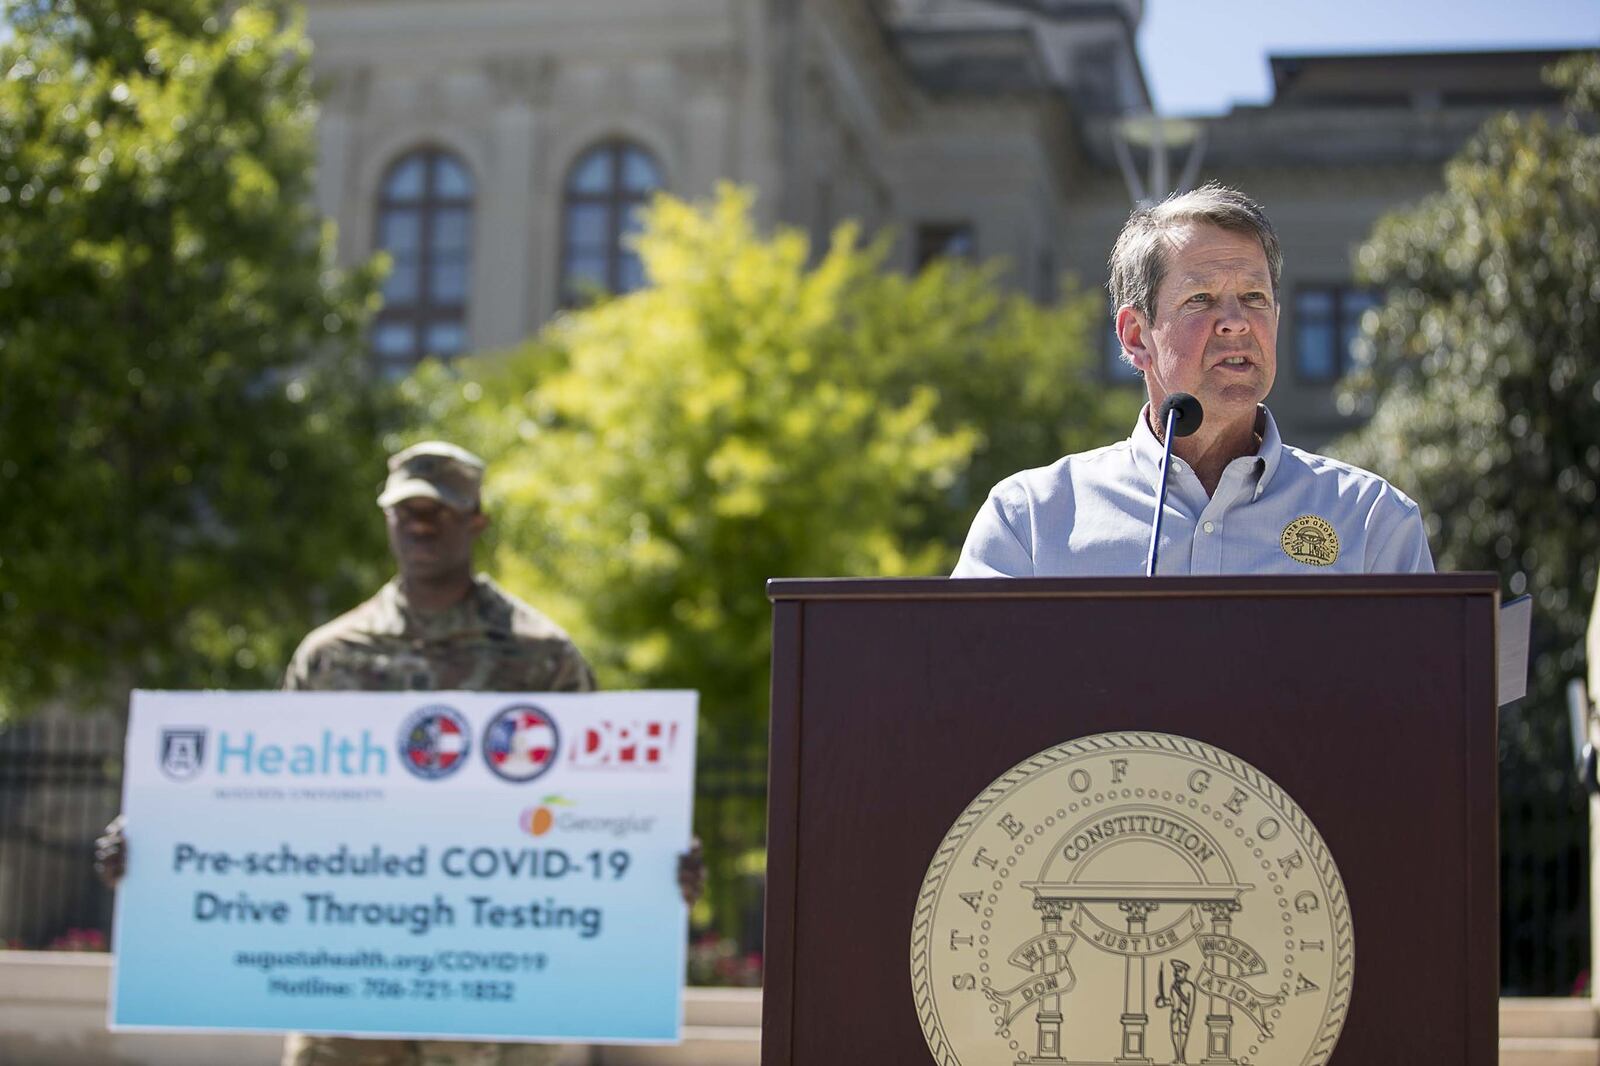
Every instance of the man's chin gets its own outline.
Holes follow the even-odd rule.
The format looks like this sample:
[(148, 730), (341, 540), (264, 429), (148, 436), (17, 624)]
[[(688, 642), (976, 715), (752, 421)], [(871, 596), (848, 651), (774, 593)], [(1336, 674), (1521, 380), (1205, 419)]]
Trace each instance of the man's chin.
[[(413, 582), (430, 583), (458, 576), (464, 568), (459, 565), (435, 558), (430, 558), (425, 560), (409, 559), (402, 562), (399, 568), (401, 575), (405, 580)], [(466, 568), (470, 572), (470, 566)]]
[(398, 560), (399, 569), (404, 573), (420, 575), (427, 572), (439, 569), (441, 565), (440, 557), (431, 553), (417, 553), (408, 555)]
[(1258, 404), (1263, 403), (1269, 390), (1259, 380), (1251, 379), (1234, 382), (1224, 382), (1197, 394), (1209, 415), (1214, 408), (1219, 415), (1226, 411), (1243, 414), (1248, 413), (1252, 416)]
[(1202, 430), (1213, 432), (1228, 427), (1254, 427), (1258, 405), (1263, 398), (1259, 390), (1245, 388), (1197, 391), (1195, 395), (1201, 402), (1203, 414)]

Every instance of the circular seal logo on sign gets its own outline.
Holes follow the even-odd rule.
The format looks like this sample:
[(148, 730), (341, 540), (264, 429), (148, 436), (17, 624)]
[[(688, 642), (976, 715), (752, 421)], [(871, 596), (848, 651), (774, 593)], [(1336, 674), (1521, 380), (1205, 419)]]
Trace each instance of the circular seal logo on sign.
[(1330, 523), (1317, 516), (1307, 515), (1294, 520), (1284, 528), (1280, 540), (1283, 550), (1293, 559), (1304, 564), (1315, 566), (1329, 566), (1338, 560), (1340, 543), (1336, 532)]
[(490, 770), (502, 778), (519, 784), (536, 779), (554, 766), (559, 748), (559, 733), (553, 720), (547, 712), (533, 704), (515, 704), (498, 711), (486, 728), (483, 740), (483, 754)]
[(432, 705), (417, 710), (406, 719), (400, 732), (399, 745), (402, 764), (416, 776), (426, 779), (439, 779), (454, 773), (466, 760), (470, 746), (469, 727), (461, 714), (450, 706)]
[(1327, 1063), (1343, 1025), (1353, 983), (1353, 936), (1347, 896), (1332, 856), (1313, 824), (1281, 788), (1251, 765), (1213, 746), (1167, 733), (1099, 734), (1057, 745), (1017, 765), (988, 787), (963, 812), (933, 857), (918, 900), (912, 931), (910, 978), (924, 1036), (938, 1066), (992, 1066), (999, 1063), (1210, 1063), (1315, 1066)]

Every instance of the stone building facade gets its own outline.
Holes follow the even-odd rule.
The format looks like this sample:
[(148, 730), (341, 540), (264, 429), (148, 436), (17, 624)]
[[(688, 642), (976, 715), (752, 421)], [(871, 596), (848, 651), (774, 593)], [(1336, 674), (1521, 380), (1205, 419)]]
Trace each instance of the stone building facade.
[[(1274, 58), (1275, 99), (1174, 130), (1198, 145), (1171, 147), (1168, 177), (1135, 190), (1128, 171), (1147, 178), (1151, 152), (1134, 134), (1152, 105), (1135, 41), (1143, 0), (435, 0), (308, 0), (308, 23), (322, 95), (318, 204), (339, 225), (341, 257), (350, 263), (386, 249), (396, 262), (372, 344), (381, 366), (399, 372), (424, 353), (447, 355), (514, 344), (590, 289), (627, 290), (644, 280), (623, 239), (654, 189), (699, 199), (725, 179), (755, 187), (762, 221), (802, 226), (818, 241), (845, 218), (895, 234), (893, 265), (910, 271), (939, 253), (1000, 259), (1007, 284), (1049, 300), (1063, 273), (1100, 286), (1110, 243), (1135, 194), (1219, 177), (1263, 200), (1283, 234), (1286, 256), (1276, 409), (1290, 438), (1315, 445), (1352, 424), (1333, 399), (1348, 333), (1370, 298), (1351, 285), (1351, 252), (1381, 214), (1439, 186), (1439, 166), (1494, 109), (1547, 106), (1556, 99), (1537, 79), (1547, 53)], [(1104, 374), (1109, 388), (1133, 383), (1113, 358), (1108, 315)]]

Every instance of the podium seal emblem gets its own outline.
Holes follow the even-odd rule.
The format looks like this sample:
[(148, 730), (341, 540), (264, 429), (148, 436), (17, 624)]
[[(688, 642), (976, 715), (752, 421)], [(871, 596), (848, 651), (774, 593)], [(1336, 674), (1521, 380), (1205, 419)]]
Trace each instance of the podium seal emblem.
[(1348, 900), (1334, 860), (1311, 820), (1279, 786), (1247, 762), (1202, 741), (1162, 733), (1118, 732), (1085, 737), (1052, 747), (1011, 768), (971, 802), (936, 850), (919, 895), (912, 930), (910, 978), (919, 1021), (935, 1062), (942, 1066), (1168, 1064), (1319, 1066), (1328, 1062), (1345, 1020), (1353, 983), (1353, 935)]

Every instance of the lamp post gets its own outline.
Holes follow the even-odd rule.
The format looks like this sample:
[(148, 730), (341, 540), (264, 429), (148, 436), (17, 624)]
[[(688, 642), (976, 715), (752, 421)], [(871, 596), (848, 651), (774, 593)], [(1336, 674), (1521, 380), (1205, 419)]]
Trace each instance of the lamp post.
[[(1206, 143), (1206, 129), (1200, 122), (1188, 119), (1162, 117), (1152, 112), (1121, 118), (1112, 127), (1113, 148), (1132, 201), (1141, 206), (1151, 205), (1174, 193), (1190, 189), (1197, 178)], [(1170, 154), (1187, 148), (1188, 152), (1177, 182), (1171, 183)], [(1148, 161), (1148, 178), (1141, 178), (1134, 156), (1134, 148), (1146, 151)]]

